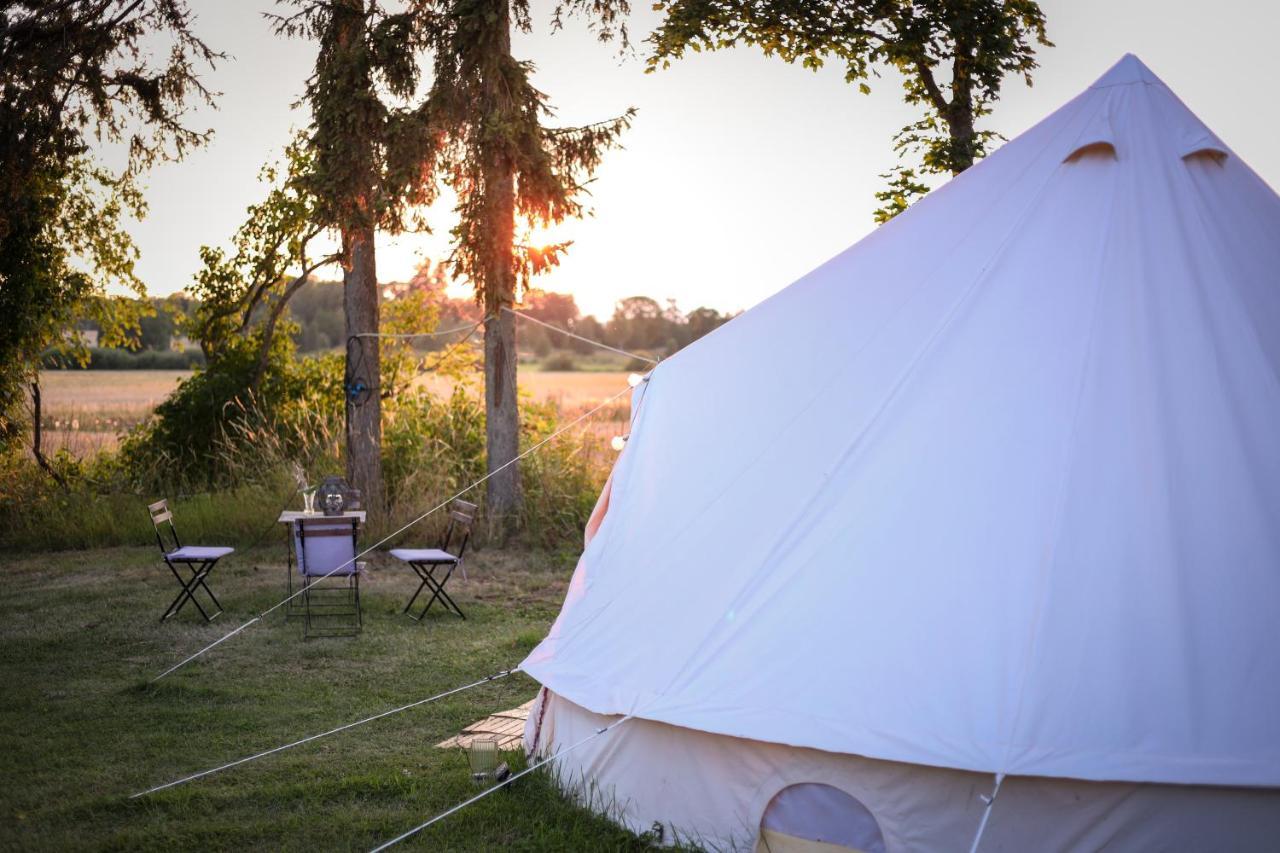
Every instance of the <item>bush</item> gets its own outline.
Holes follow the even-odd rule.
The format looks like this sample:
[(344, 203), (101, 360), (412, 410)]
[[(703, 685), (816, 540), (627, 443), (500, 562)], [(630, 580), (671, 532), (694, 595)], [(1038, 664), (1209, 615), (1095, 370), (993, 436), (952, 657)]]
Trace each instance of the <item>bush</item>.
[(561, 351), (553, 353), (545, 359), (542, 364), (543, 369), (549, 371), (576, 371), (578, 368), (577, 361), (571, 353)]
[(271, 472), (273, 463), (331, 454), (342, 433), (342, 357), (334, 353), (306, 359), (293, 357), (291, 342), (278, 335), (260, 383), (253, 387), (258, 357), (256, 347), (247, 345), (228, 349), (213, 365), (181, 382), (176, 390), (156, 408), (153, 417), (130, 433), (121, 445), (121, 460), (137, 484), (154, 488), (166, 484), (192, 491), (256, 482), (261, 472)]
[(637, 358), (632, 358), (626, 364), (624, 369), (630, 372), (637, 372), (642, 374), (647, 373), (655, 367), (654, 363)]
[[(298, 359), (283, 339), (256, 391), (248, 390), (258, 357), (251, 347), (224, 353), (213, 366), (186, 378), (150, 419), (127, 435), (116, 453), (104, 452), (83, 462), (63, 453), (53, 459), (70, 488), (63, 489), (26, 457), (13, 455), (0, 466), (0, 546), (48, 549), (152, 542), (145, 504), (164, 496), (172, 501), (189, 535), (238, 545), (258, 539), (294, 491), (294, 470), (301, 468), (310, 484), (345, 468), (341, 354)], [(449, 396), (437, 396), (424, 389), (402, 391), (383, 400), (383, 466), (388, 511), (372, 513), (366, 539), (370, 545), (480, 480), (486, 470), (484, 404), (476, 390), (461, 382)], [(581, 532), (614, 458), (604, 442), (587, 426), (566, 432), (519, 463), (525, 500), (518, 534), (530, 547), (578, 550)], [(557, 430), (566, 419), (556, 403), (521, 402), (522, 447), (530, 447)], [(441, 514), (404, 534), (404, 541), (430, 541), (445, 515)], [(483, 484), (463, 496), (484, 508)], [(485, 540), (483, 523), (477, 527), (477, 545)]]
[[(188, 370), (204, 367), (206, 362), (203, 352), (199, 348), (182, 351), (160, 350), (145, 350), (137, 352), (112, 348), (90, 348), (89, 361), (85, 368), (93, 370)], [(42, 356), (42, 369), (83, 369), (79, 364), (69, 363), (65, 355), (50, 350)]]

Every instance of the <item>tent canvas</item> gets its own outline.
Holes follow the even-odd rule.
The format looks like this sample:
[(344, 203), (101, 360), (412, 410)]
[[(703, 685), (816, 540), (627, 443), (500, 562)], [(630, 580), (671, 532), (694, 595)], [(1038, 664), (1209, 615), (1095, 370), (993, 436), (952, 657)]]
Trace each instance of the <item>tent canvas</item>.
[[(1276, 789), (1280, 783), (1280, 328), (1280, 198), (1134, 56), (1126, 56), (1084, 93), (842, 254), (665, 362), (635, 391), (632, 434), (614, 469), (560, 617), (521, 667), (544, 684), (566, 721), (575, 716), (634, 714), (634, 731), (680, 730), (746, 743), (924, 769), (992, 776), (1139, 785)], [(653, 781), (596, 767), (616, 781), (621, 802)]]

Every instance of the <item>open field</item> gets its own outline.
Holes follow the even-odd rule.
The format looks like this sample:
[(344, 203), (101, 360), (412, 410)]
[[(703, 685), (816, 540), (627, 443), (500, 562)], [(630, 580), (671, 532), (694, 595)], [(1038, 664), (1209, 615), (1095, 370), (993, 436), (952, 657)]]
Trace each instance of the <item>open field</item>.
[[(41, 372), (46, 451), (52, 452), (63, 447), (78, 455), (115, 447), (119, 434), (143, 420), (190, 372), (165, 370), (57, 370)], [(566, 412), (595, 404), (626, 387), (627, 372), (606, 372), (536, 371), (522, 368), (519, 377), (520, 389), (534, 398), (555, 400)], [(435, 375), (427, 375), (417, 380), (435, 393), (450, 393), (453, 382)]]
[(53, 370), (40, 373), (45, 448), (49, 453), (64, 447), (78, 456), (115, 447), (119, 435), (139, 423), (191, 372), (182, 370)]
[[(0, 735), (0, 836), (6, 849), (369, 849), (476, 793), (463, 752), (433, 747), (474, 720), (532, 699), (537, 685), (520, 674), (147, 798), (127, 799), (133, 792), (449, 689), (513, 665), (542, 637), (561, 603), (571, 565), (548, 557), (490, 550), (478, 552), (450, 588), (469, 618), (465, 622), (436, 609), (420, 624), (398, 613), (414, 587), (410, 573), (394, 561), (376, 558), (362, 587), (365, 632), (357, 638), (302, 641), (299, 621), (285, 622), (278, 611), (156, 685), (147, 679), (283, 597), (283, 541), (225, 558), (211, 581), (227, 612), (208, 626), (189, 608), (164, 626), (156, 620), (177, 588), (151, 548), (123, 548), (6, 558), (0, 590)], [(534, 773), (406, 842), (404, 850), (645, 850), (647, 843), (563, 799), (543, 773)]]

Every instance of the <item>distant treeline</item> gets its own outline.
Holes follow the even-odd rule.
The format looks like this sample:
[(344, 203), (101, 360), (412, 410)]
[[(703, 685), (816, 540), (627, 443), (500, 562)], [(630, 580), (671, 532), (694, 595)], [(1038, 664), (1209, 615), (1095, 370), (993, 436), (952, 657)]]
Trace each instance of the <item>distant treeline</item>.
[[(663, 304), (647, 296), (629, 297), (618, 302), (611, 317), (603, 323), (593, 315), (582, 314), (573, 295), (534, 289), (525, 294), (520, 307), (522, 313), (589, 339), (625, 350), (668, 355), (708, 333), (734, 317), (703, 306), (684, 313), (671, 298)], [(308, 352), (333, 348), (343, 343), (342, 286), (337, 282), (316, 282), (302, 288), (290, 302), (290, 315), (302, 328), (295, 338), (301, 351)], [(543, 357), (561, 349), (586, 356), (600, 351), (589, 344), (532, 324), (522, 324), (517, 331), (521, 352)], [(441, 297), (439, 328), (450, 328), (481, 319), (481, 310), (472, 300)], [(425, 349), (439, 349), (450, 342), (439, 339), (424, 339), (419, 346)]]
[(47, 352), (43, 357), (41, 365), (43, 369), (84, 368), (98, 370), (187, 370), (205, 366), (206, 361), (203, 352), (198, 348), (182, 350), (165, 350), (145, 349), (134, 351), (112, 348), (89, 347), (88, 352), (88, 363), (82, 365), (57, 352)]
[[(522, 313), (589, 339), (632, 352), (665, 357), (723, 324), (733, 317), (704, 306), (685, 313), (670, 299), (663, 304), (647, 296), (633, 296), (618, 302), (611, 317), (603, 322), (594, 316), (582, 314), (572, 295), (531, 289), (519, 307)], [(198, 345), (187, 341), (181, 330), (181, 318), (192, 309), (192, 301), (182, 293), (152, 300), (155, 316), (143, 318), (137, 351), (90, 348), (89, 369), (188, 369), (205, 364)], [(313, 353), (342, 347), (344, 320), (341, 282), (319, 281), (302, 286), (289, 302), (288, 315), (296, 326), (294, 338), (300, 352)], [(587, 356), (601, 352), (597, 347), (527, 322), (518, 328), (520, 351), (526, 356), (549, 360), (547, 365), (559, 369), (573, 369), (576, 363), (572, 355)], [(449, 328), (480, 320), (480, 310), (472, 300), (439, 296), (439, 328)], [(51, 352), (43, 359), (45, 368), (76, 367), (64, 357)], [(417, 346), (430, 351), (449, 345), (449, 339), (425, 338)], [(91, 322), (78, 326), (81, 333), (94, 331)], [(393, 294), (400, 285), (386, 285), (386, 293)]]

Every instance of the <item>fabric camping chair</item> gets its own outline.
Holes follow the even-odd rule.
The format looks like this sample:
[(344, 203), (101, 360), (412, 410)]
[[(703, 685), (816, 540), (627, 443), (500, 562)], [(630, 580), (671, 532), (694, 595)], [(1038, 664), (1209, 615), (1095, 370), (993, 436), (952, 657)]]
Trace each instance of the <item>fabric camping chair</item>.
[[(361, 632), (362, 626), (359, 590), (359, 579), (365, 564), (355, 562), (360, 524), (357, 518), (317, 518), (298, 518), (299, 570), (303, 583), (304, 639), (319, 636), (353, 636)], [(319, 625), (321, 619), (337, 619), (339, 624)]]
[[(205, 581), (218, 561), (235, 550), (230, 547), (182, 546), (176, 530), (172, 513), (167, 506), (167, 499), (147, 505), (162, 558), (182, 589), (160, 618), (161, 623), (177, 614), (188, 601), (194, 604), (206, 621), (211, 621), (222, 612), (222, 607)], [(198, 589), (203, 590), (216, 610), (212, 615), (208, 614), (194, 595)], [(184, 566), (191, 575), (185, 580), (177, 568), (178, 564)], [(167, 537), (163, 527), (167, 523)]]
[[(475, 516), (478, 508), (476, 504), (461, 500), (455, 500), (449, 512), (449, 522), (438, 548), (420, 549), (392, 549), (391, 556), (407, 563), (419, 577), (420, 584), (403, 610), (419, 622), (437, 600), (449, 611), (462, 618), (466, 618), (460, 608), (444, 589), (454, 571), (460, 567), (469, 541)], [(409, 611), (425, 587), (433, 593), (422, 611), (416, 617)], [(438, 579), (434, 573), (439, 569), (445, 573)], [(452, 548), (456, 543), (456, 553)]]

